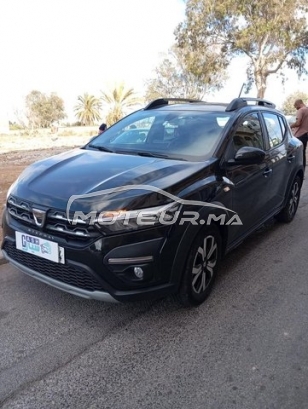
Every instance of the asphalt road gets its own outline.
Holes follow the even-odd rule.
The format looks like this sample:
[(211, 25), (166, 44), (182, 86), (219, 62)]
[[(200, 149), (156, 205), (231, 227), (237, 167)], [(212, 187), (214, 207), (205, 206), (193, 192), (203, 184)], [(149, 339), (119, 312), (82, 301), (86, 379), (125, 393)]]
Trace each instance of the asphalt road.
[(183, 309), (170, 299), (144, 304), (106, 304), (80, 299), (45, 285), (21, 273), (7, 264), (0, 266), (0, 407), (4, 409), (12, 408), (35, 409), (65, 408), (82, 409), (155, 408), (190, 409), (308, 409), (308, 214), (308, 183), (306, 178), (301, 204), (295, 219), (290, 225), (274, 224), (257, 233), (225, 259), (212, 294), (206, 303), (195, 309)]

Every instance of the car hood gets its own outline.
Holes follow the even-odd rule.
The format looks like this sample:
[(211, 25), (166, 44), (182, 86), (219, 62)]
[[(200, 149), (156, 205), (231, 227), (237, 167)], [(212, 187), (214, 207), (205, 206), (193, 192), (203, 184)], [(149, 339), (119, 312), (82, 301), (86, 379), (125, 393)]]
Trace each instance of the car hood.
[(173, 194), (177, 194), (181, 188), (185, 188), (183, 181), (187, 180), (191, 175), (205, 168), (206, 162), (191, 162), (122, 154), (108, 153), (97, 151), (81, 149), (77, 149), (42, 160), (31, 165), (22, 173), (17, 182), (11, 190), (11, 194), (34, 203), (49, 207), (64, 208), (72, 195), (86, 195), (93, 198), (97, 192), (129, 185), (150, 185), (158, 189), (169, 189), (176, 186), (173, 190)]

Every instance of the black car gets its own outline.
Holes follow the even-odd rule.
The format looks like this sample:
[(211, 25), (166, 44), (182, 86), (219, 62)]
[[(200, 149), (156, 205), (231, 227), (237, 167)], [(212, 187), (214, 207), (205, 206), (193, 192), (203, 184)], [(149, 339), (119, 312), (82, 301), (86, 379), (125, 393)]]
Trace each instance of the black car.
[[(197, 305), (204, 301), (211, 290), (221, 257), (234, 248), (269, 219), (275, 217), (284, 222), (291, 222), (297, 210), (304, 173), (302, 143), (292, 136), (286, 117), (272, 103), (261, 99), (237, 98), (228, 104), (208, 103), (193, 100), (159, 99), (122, 119), (83, 147), (35, 163), (26, 169), (9, 190), (3, 218), (4, 239), (2, 245), (3, 254), (13, 264), (24, 272), (46, 283), (73, 294), (93, 299), (108, 301), (131, 301), (164, 296), (173, 293), (186, 305)], [(127, 137), (131, 129), (141, 129), (143, 138)]]

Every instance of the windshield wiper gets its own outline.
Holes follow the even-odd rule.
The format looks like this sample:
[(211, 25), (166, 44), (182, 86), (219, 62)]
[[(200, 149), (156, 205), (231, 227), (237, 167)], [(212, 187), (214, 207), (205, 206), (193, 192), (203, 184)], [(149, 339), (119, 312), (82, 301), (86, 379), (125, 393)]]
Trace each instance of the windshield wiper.
[(154, 153), (142, 151), (131, 151), (132, 154), (136, 154), (140, 156), (151, 157), (163, 158), (167, 159), (171, 158), (167, 155), (166, 155), (158, 153)]
[(91, 144), (87, 146), (89, 146), (89, 147), (97, 149), (101, 151), (112, 153), (114, 153), (114, 151), (110, 149), (103, 146), (100, 146)]

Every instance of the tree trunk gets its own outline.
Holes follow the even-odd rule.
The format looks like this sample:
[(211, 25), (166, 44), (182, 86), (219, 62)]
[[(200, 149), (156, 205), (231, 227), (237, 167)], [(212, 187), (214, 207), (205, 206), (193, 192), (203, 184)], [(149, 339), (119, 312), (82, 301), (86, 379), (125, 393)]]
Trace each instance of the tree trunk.
[(257, 98), (259, 98), (263, 99), (264, 97), (266, 88), (261, 88), (257, 90)]
[(267, 75), (265, 75), (261, 72), (255, 72), (255, 82), (257, 90), (257, 98), (264, 98), (267, 86)]

